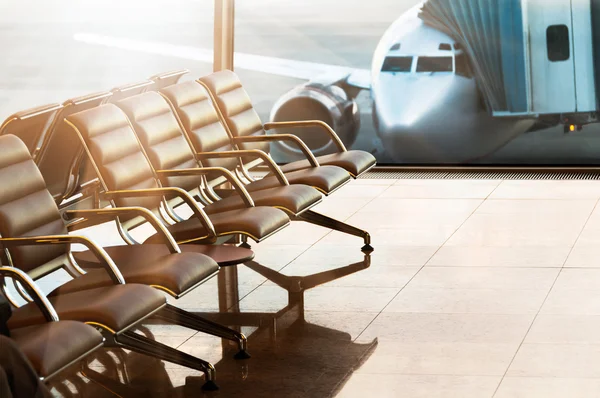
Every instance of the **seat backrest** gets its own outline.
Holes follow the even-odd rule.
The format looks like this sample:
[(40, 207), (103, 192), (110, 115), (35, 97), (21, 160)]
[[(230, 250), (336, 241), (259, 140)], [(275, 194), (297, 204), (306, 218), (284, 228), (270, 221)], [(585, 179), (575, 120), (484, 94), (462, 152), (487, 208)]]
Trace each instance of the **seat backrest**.
[[(45, 183), (26, 146), (20, 139), (13, 135), (0, 136), (0, 236), (7, 238), (49, 235), (65, 235), (67, 231), (57, 207), (52, 197), (46, 188)], [(41, 246), (26, 246), (8, 249), (14, 266), (28, 272), (50, 261), (68, 253), (69, 245), (45, 245)]]
[(80, 184), (96, 177), (94, 172), (85, 155), (80, 140), (68, 126), (64, 123), (64, 119), (71, 114), (97, 106), (107, 100), (113, 93), (107, 92), (102, 92), (75, 98), (65, 101), (63, 107), (50, 127), (41, 146), (36, 162), (45, 180), (49, 190), (57, 203), (72, 195)]
[(111, 90), (113, 95), (107, 101), (114, 103), (122, 99), (129, 97), (151, 90), (155, 89), (155, 85), (154, 81), (150, 80), (146, 80), (141, 82), (133, 83), (117, 87)]
[(164, 87), (178, 83), (182, 76), (190, 72), (188, 69), (182, 69), (180, 70), (176, 70), (162, 73), (149, 77), (149, 81), (150, 80), (154, 81), (155, 85), (155, 89), (157, 90)]
[[(155, 170), (162, 170), (192, 168), (198, 168), (198, 163), (184, 133), (181, 128), (167, 101), (158, 92), (146, 92), (120, 101), (116, 104), (125, 112), (131, 122), (138, 137)], [(199, 187), (203, 181), (201, 176), (189, 176), (187, 177), (170, 177), (161, 180), (165, 185), (183, 188), (189, 191)]]
[[(231, 133), (235, 137), (241, 137), (253, 135), (265, 135), (261, 119), (255, 110), (249, 97), (237, 75), (233, 71), (225, 70), (205, 76), (199, 79), (211, 93)], [(259, 149), (269, 153), (269, 143), (263, 142), (261, 143), (248, 143), (240, 144), (239, 147), (243, 149)]]
[[(65, 119), (72, 129), (83, 138), (92, 160), (97, 170), (99, 179), (105, 190), (128, 190), (154, 188), (160, 187), (151, 165), (137, 138), (133, 129), (126, 115), (120, 108), (113, 104), (104, 104), (69, 116)], [(119, 199), (114, 201), (117, 206), (139, 206), (153, 209), (158, 208), (161, 198), (151, 197), (153, 198), (131, 198)]]
[[(207, 90), (194, 80), (162, 88), (159, 92), (167, 98), (185, 130), (196, 152), (206, 152), (229, 151), (233, 150), (230, 137), (225, 127), (220, 120), (217, 110)], [(215, 167), (217, 166), (226, 168), (233, 171), (239, 162), (234, 158), (228, 159), (200, 159), (203, 165)]]
[(16, 136), (24, 142), (32, 155), (34, 155), (41, 140), (57, 113), (63, 106), (59, 104), (50, 104), (34, 108), (18, 112), (8, 117), (0, 127), (0, 135), (4, 135), (11, 134)]

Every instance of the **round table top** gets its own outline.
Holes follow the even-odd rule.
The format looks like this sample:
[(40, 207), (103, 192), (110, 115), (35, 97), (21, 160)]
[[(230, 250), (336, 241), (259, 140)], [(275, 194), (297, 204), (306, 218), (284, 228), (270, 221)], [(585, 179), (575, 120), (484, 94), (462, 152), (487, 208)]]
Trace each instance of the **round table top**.
[[(183, 253), (198, 253), (206, 255), (212, 258), (222, 267), (240, 264), (254, 259), (254, 253), (252, 250), (232, 245), (211, 245), (185, 244), (179, 246)], [(123, 261), (139, 261), (142, 259), (152, 259), (170, 254), (170, 252), (165, 244), (142, 244), (138, 245), (128, 245), (104, 247), (104, 249), (107, 253), (115, 262), (117, 266)], [(95, 268), (99, 266), (99, 262), (95, 255), (88, 250), (80, 252), (73, 252), (73, 255), (78, 265), (84, 268)]]

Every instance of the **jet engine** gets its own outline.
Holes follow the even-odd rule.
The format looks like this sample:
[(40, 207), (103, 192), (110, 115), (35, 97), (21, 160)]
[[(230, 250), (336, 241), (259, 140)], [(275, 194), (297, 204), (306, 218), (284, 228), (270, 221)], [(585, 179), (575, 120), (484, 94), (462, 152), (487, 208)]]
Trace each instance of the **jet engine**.
[[(325, 85), (313, 82), (309, 82), (293, 89), (278, 99), (271, 112), (270, 119), (274, 122), (312, 120), (321, 120), (328, 124), (338, 135), (347, 147), (351, 146), (354, 142), (360, 127), (360, 114), (356, 101), (348, 95), (344, 89), (336, 85)], [(308, 128), (279, 129), (277, 133), (291, 133), (296, 135), (304, 141), (316, 156), (334, 152), (337, 148), (326, 132), (316, 127)], [(289, 142), (273, 142), (271, 148), (275, 156), (283, 158), (276, 160), (285, 162), (304, 158), (298, 147)]]

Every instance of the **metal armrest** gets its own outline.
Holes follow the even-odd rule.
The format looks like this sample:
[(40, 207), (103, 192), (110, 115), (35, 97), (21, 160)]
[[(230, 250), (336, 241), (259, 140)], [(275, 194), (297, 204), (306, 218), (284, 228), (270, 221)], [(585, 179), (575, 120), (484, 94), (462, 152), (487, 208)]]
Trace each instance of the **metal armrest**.
[(158, 234), (163, 236), (166, 244), (171, 253), (181, 253), (180, 248), (171, 234), (157, 217), (150, 211), (144, 208), (138, 207), (124, 207), (120, 208), (113, 208), (81, 210), (67, 210), (64, 214), (70, 218), (77, 220), (67, 226), (69, 231), (75, 231), (102, 223), (112, 221), (121, 216), (141, 216), (153, 227)]
[(322, 121), (318, 120), (309, 120), (305, 121), (297, 121), (275, 122), (268, 122), (263, 125), (263, 129), (266, 131), (273, 129), (282, 128), (299, 128), (314, 127), (318, 127), (327, 133), (338, 148), (340, 152), (346, 152), (347, 150), (345, 146), (335, 131), (326, 123)]
[(158, 196), (165, 197), (179, 197), (188, 205), (195, 215), (206, 229), (208, 233), (207, 238), (211, 238), (216, 242), (216, 232), (212, 223), (204, 211), (199, 207), (197, 202), (183, 189), (174, 187), (165, 187), (161, 188), (138, 189), (134, 190), (121, 190), (105, 192), (105, 196), (109, 198), (146, 197), (153, 197)]
[(279, 167), (268, 154), (260, 150), (255, 149), (253, 150), (242, 150), (228, 151), (206, 152), (202, 152), (195, 154), (201, 158), (231, 158), (235, 157), (239, 158), (244, 157), (254, 157), (259, 158), (266, 162), (267, 165), (277, 178), (281, 185), (290, 185), (284, 174)]
[(46, 297), (35, 284), (31, 277), (18, 268), (6, 266), (0, 266), (0, 276), (13, 279), (19, 282), (42, 312), (47, 321), (52, 322), (57, 321), (60, 319), (52, 305)]
[(239, 193), (247, 207), (254, 207), (254, 203), (250, 195), (242, 183), (228, 170), (222, 167), (202, 167), (204, 168), (183, 169), (161, 170), (156, 171), (159, 176), (165, 175), (168, 176), (188, 176), (205, 175), (211, 173), (219, 173), (225, 177)]
[(271, 135), (246, 136), (242, 137), (235, 137), (234, 140), (236, 143), (253, 142), (259, 142), (266, 141), (264, 142), (279, 141), (290, 141), (295, 143), (299, 147), (313, 167), (318, 167), (319, 163), (312, 153), (308, 147), (300, 138), (295, 135), (291, 134), (275, 134)]
[(124, 284), (125, 281), (121, 273), (113, 261), (108, 255), (105, 250), (86, 237), (73, 235), (51, 235), (47, 236), (24, 237), (14, 238), (0, 238), (0, 245), (6, 248), (12, 247), (37, 245), (60, 244), (81, 244), (85, 246), (95, 255), (107, 272), (115, 284)]

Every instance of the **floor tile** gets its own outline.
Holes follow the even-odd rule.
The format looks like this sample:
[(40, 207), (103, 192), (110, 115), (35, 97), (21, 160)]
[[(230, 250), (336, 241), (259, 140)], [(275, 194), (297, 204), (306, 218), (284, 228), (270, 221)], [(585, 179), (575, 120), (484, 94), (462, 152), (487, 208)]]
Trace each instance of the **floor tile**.
[(586, 222), (587, 216), (557, 215), (550, 217), (540, 214), (526, 215), (484, 214), (473, 214), (445, 245), (452, 246), (482, 246), (505, 247), (532, 246), (572, 247), (575, 243)]
[(600, 379), (540, 377), (505, 377), (502, 381), (498, 390), (493, 398), (561, 398), (565, 397), (574, 398), (591, 398), (600, 396)]
[(483, 202), (476, 211), (477, 214), (520, 214), (524, 215), (539, 214), (545, 214), (548, 216), (552, 216), (556, 214), (590, 215), (598, 200), (592, 199), (581, 199), (577, 200), (572, 198), (559, 200), (557, 199), (490, 199)]
[(489, 196), (500, 183), (500, 181), (494, 180), (399, 180), (391, 187), (381, 194), (380, 198), (438, 198), (453, 199), (457, 198), (462, 199), (485, 198)]
[(582, 344), (538, 344), (524, 343), (520, 348), (507, 373), (507, 376), (532, 377), (554, 377), (577, 378), (600, 378), (600, 345)]
[(568, 258), (565, 263), (565, 267), (575, 267), (596, 268), (600, 268), (600, 261), (598, 260), (600, 257), (600, 246), (595, 245), (593, 246), (589, 246), (586, 244), (581, 244), (581, 235), (577, 243), (569, 254)]
[(577, 269), (563, 269), (559, 274), (553, 289), (574, 289), (591, 290), (600, 289), (600, 269)]
[(525, 340), (526, 343), (570, 344), (600, 344), (600, 316), (584, 315), (553, 315), (539, 314), (533, 324)]
[(557, 314), (590, 315), (600, 315), (600, 291), (596, 290), (561, 289), (552, 289), (547, 298), (540, 312), (543, 314)]
[(419, 343), (453, 343), (458, 342), (488, 344), (511, 344), (521, 342), (525, 336), (534, 316), (530, 315), (467, 314), (401, 313), (381, 313), (357, 339), (358, 342), (371, 341), (375, 339), (382, 341), (400, 342), (408, 344)]
[(411, 282), (409, 286), (414, 287), (444, 289), (479, 289), (484, 288), (497, 289), (549, 290), (560, 272), (559, 268), (496, 268), (492, 267), (478, 268), (456, 267), (435, 267), (427, 266), (421, 270)]
[(600, 181), (552, 181), (548, 180), (540, 181), (530, 181), (532, 180), (516, 181), (503, 181), (489, 198), (496, 199), (592, 199), (596, 199), (600, 198)]
[(354, 374), (346, 383), (336, 396), (340, 398), (360, 398), (368, 396), (386, 398), (487, 398), (491, 398), (499, 381), (499, 377), (453, 376), (431, 375), (376, 375)]
[(487, 246), (442, 246), (427, 264), (429, 266), (454, 266), (477, 267), (562, 267), (568, 255), (571, 248), (567, 246), (561, 247), (533, 246), (492, 247)]
[(534, 314), (538, 312), (548, 292), (547, 290), (503, 289), (480, 288), (460, 289), (446, 289), (418, 287), (409, 283), (385, 309), (384, 312), (395, 312), (462, 313), (497, 314)]
[(487, 343), (465, 343), (461, 342), (443, 343), (432, 342), (424, 343), (409, 343), (385, 341), (379, 341), (374, 352), (369, 354), (368, 358), (364, 359), (360, 368), (356, 370), (357, 373), (374, 374), (431, 374), (483, 376), (503, 376), (519, 346), (518, 342), (501, 344)]

